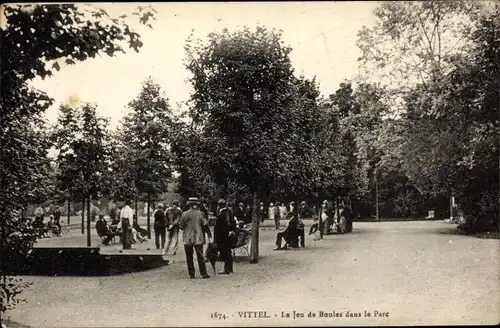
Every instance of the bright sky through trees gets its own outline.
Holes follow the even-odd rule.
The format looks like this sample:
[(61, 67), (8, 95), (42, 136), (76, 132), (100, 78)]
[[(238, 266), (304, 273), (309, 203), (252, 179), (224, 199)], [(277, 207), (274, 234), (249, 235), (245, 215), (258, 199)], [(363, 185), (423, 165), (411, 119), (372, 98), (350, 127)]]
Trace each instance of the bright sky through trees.
[[(78, 63), (71, 66), (61, 65), (62, 69), (46, 80), (36, 79), (33, 84), (56, 99), (56, 105), (46, 112), (49, 122), (54, 122), (57, 116), (57, 107), (61, 102), (72, 103), (78, 100), (97, 103), (99, 114), (110, 118), (110, 127), (115, 128), (126, 111), (125, 106), (140, 90), (140, 82), (150, 75), (162, 88), (167, 94), (174, 110), (178, 108), (177, 104), (187, 100), (191, 91), (191, 85), (185, 81), (189, 76), (183, 62), (185, 55), (184, 45), (191, 31), (195, 37), (204, 40), (208, 33), (226, 28), (232, 31), (242, 25), (254, 29), (258, 24), (270, 28), (282, 29), (284, 42), (292, 47), (291, 59), (297, 75), (303, 74), (307, 77), (317, 76), (322, 94), (328, 94), (337, 89), (340, 82), (347, 78), (354, 78), (357, 74), (357, 59), (360, 53), (356, 46), (356, 34), (363, 25), (371, 27), (374, 21), (372, 10), (377, 6), (377, 2), (327, 2), (295, 3), (159, 3), (152, 5), (158, 12), (151, 30), (144, 26), (131, 25), (141, 36), (144, 45), (138, 54), (132, 51), (113, 57), (103, 57)], [(125, 4), (95, 4), (106, 9), (111, 17), (132, 12), (137, 4), (127, 3)]]

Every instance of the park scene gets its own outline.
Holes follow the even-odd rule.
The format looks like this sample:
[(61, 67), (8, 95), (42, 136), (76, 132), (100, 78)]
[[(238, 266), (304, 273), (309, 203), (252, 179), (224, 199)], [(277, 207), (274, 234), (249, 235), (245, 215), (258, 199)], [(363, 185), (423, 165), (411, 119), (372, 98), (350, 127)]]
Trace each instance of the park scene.
[(1, 6), (0, 253), (0, 327), (57, 327), (294, 326), (499, 324), (500, 320), (500, 199), (499, 195), (500, 51), (500, 3), (496, 1), (445, 1), (254, 3), (183, 3), (7, 4)]

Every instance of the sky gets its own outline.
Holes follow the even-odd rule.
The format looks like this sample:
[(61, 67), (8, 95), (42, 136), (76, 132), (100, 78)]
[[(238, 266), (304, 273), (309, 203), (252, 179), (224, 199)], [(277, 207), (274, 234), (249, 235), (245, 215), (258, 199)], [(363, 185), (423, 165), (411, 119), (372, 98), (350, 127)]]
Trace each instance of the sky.
[[(226, 28), (233, 31), (244, 26), (254, 29), (257, 25), (283, 30), (283, 42), (292, 47), (291, 60), (297, 76), (302, 74), (309, 78), (316, 77), (323, 95), (332, 94), (344, 79), (354, 78), (358, 73), (357, 58), (361, 55), (356, 45), (356, 34), (363, 25), (370, 27), (376, 22), (372, 12), (379, 3), (375, 2), (269, 2), (262, 3), (242, 2), (178, 3), (152, 3), (157, 13), (152, 30), (140, 25), (131, 24), (141, 36), (141, 40), (144, 44), (139, 53), (132, 50), (114, 57), (100, 57), (64, 67), (50, 78), (33, 80), (33, 85), (46, 92), (56, 100), (55, 105), (46, 112), (48, 122), (56, 122), (58, 105), (75, 99), (98, 104), (98, 114), (110, 118), (110, 126), (113, 130), (127, 111), (126, 106), (138, 94), (142, 81), (150, 76), (160, 85), (167, 95), (173, 108), (178, 108), (178, 103), (188, 100), (192, 89), (187, 81), (189, 74), (183, 64), (185, 53), (184, 46), (189, 35), (193, 33), (194, 37), (204, 40), (208, 33)], [(138, 5), (132, 3), (120, 4), (116, 3), (102, 5), (111, 16), (118, 16), (134, 9)]]

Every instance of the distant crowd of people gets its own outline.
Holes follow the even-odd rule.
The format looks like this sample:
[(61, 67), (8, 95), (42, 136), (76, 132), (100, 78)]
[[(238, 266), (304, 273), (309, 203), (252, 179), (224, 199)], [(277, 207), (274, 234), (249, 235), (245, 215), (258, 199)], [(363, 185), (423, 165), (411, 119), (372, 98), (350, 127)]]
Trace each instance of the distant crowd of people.
[[(53, 210), (49, 209), (51, 208), (44, 209), (41, 207), (36, 207), (34, 214), (35, 218), (30, 222), (38, 238), (51, 237), (51, 235), (60, 236), (62, 227), (60, 221), (62, 213), (62, 208), (57, 207)], [(45, 217), (47, 214), (49, 217), (48, 222), (45, 222)]]
[[(240, 202), (236, 207), (222, 199), (218, 201), (214, 211), (210, 211), (209, 206), (205, 200), (201, 201), (197, 198), (190, 198), (182, 207), (177, 199), (168, 206), (158, 203), (153, 213), (154, 238), (156, 249), (162, 249), (164, 254), (176, 255), (178, 248), (180, 231), (182, 233), (188, 273), (191, 278), (195, 278), (194, 253), (196, 255), (201, 278), (209, 278), (205, 262), (210, 261), (215, 271), (215, 262), (220, 259), (224, 262), (224, 269), (220, 274), (233, 274), (233, 260), (232, 249), (244, 245), (249, 239), (251, 233), (246, 227), (252, 220), (253, 211), (251, 205)], [(324, 233), (343, 225), (345, 232), (351, 231), (353, 218), (351, 208), (344, 203), (336, 205), (325, 200), (317, 214), (315, 206), (309, 206), (303, 200), (296, 210), (294, 202), (287, 203), (283, 202), (272, 203), (266, 208), (261, 201), (256, 214), (260, 221), (271, 220), (277, 230), (284, 228), (276, 233), (276, 250), (305, 247), (305, 224), (298, 218), (313, 217), (315, 221), (309, 231), (309, 236), (319, 230), (321, 238)], [(98, 211), (90, 214), (99, 216), (95, 226), (102, 245), (109, 245), (114, 238), (119, 238), (123, 249), (135, 249), (131, 244), (147, 241), (148, 230), (139, 225), (137, 216), (131, 207), (132, 202), (128, 199), (123, 206), (112, 206), (106, 216)], [(35, 210), (35, 219), (33, 224), (40, 238), (51, 232), (57, 235), (61, 233), (60, 221), (62, 210), (59, 206), (49, 214), (49, 221), (44, 223), (45, 211), (40, 207)], [(208, 245), (205, 254), (203, 245)], [(287, 221), (282, 227), (282, 220)]]

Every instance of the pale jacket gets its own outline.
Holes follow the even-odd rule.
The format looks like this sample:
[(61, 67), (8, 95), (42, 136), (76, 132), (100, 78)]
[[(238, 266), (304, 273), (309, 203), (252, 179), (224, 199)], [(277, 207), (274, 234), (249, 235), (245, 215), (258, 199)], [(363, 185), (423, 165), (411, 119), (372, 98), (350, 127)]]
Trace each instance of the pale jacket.
[(123, 208), (122, 209), (120, 213), (120, 219), (127, 218), (132, 221), (134, 213), (130, 206), (128, 206), (128, 205)]
[(205, 240), (204, 236), (205, 232), (204, 227), (207, 226), (208, 228), (208, 222), (205, 218), (204, 213), (198, 209), (192, 208), (182, 214), (181, 218), (179, 221), (179, 227), (183, 232), (183, 239), (184, 245), (200, 245), (204, 244)]
[(271, 206), (273, 207), (269, 207), (269, 211), (268, 216), (270, 220), (274, 220), (275, 216), (275, 206)]
[(287, 211), (286, 206), (282, 205), (283, 206), (279, 206), (279, 210), (281, 219), (286, 219)]

